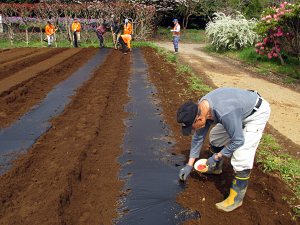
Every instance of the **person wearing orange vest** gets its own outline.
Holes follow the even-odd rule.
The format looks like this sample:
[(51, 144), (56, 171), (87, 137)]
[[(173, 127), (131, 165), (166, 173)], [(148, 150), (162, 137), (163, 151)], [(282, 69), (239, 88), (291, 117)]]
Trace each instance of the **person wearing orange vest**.
[(48, 42), (48, 47), (50, 47), (53, 42), (53, 35), (56, 30), (53, 26), (50, 21), (47, 21), (47, 24), (45, 28), (45, 32), (47, 36)]
[(178, 43), (180, 39), (180, 29), (181, 29), (177, 19), (175, 19), (172, 21), (174, 24), (174, 26), (173, 30), (170, 31), (173, 32), (173, 42), (175, 50), (175, 53), (179, 52), (178, 51)]
[(124, 30), (124, 34), (130, 34), (131, 36), (132, 32), (132, 27), (128, 20), (129, 19), (125, 19)]
[(129, 34), (123, 34), (125, 35), (121, 35), (119, 39), (119, 43), (122, 45), (122, 50), (124, 55), (128, 54), (126, 52), (126, 45), (125, 45), (126, 43), (130, 51), (132, 51), (131, 45), (131, 41), (134, 41), (134, 36)]
[(79, 47), (81, 46), (80, 37), (81, 25), (78, 21), (77, 18), (74, 18), (74, 22), (72, 24), (71, 29), (73, 33), (74, 31), (74, 47)]

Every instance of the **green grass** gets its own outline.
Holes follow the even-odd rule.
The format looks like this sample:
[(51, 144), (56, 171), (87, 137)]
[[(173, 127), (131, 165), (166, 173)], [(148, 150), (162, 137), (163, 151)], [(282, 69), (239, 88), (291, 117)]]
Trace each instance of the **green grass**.
[[(215, 50), (211, 45), (209, 45), (203, 49), (206, 51), (217, 55), (220, 53), (228, 55), (242, 60), (251, 63), (258, 65), (265, 68), (266, 69), (258, 72), (268, 73), (266, 72), (270, 70), (271, 70), (276, 72), (285, 74), (293, 78), (299, 79), (300, 77), (300, 71), (299, 67), (300, 63), (299, 59), (295, 58), (296, 57), (289, 56), (284, 60), (285, 64), (286, 65), (282, 65), (280, 60), (278, 57), (274, 57), (270, 59), (265, 55), (259, 55), (254, 51), (255, 47), (248, 47), (244, 49), (236, 50), (219, 50), (217, 54)], [(297, 80), (286, 80), (286, 83), (290, 83)], [(257, 59), (259, 58), (260, 60)]]
[[(188, 29), (187, 29), (185, 34), (182, 28), (180, 36), (180, 41), (184, 43), (204, 43), (205, 39), (205, 32), (204, 30)], [(157, 32), (155, 36), (152, 39), (155, 41), (172, 41), (172, 32), (169, 31), (173, 28), (167, 28), (159, 27)]]
[(261, 162), (263, 165), (263, 172), (270, 171), (279, 171), (282, 178), (289, 186), (300, 199), (300, 161), (295, 159), (291, 156), (280, 152), (281, 146), (278, 144), (273, 136), (264, 134), (259, 145), (257, 153), (258, 157), (256, 162)]
[(186, 76), (188, 83), (190, 87), (189, 90), (185, 90), (185, 93), (188, 94), (196, 92), (199, 92), (201, 97), (208, 93), (212, 91), (213, 89), (203, 83), (203, 79), (201, 77), (197, 76), (194, 74), (189, 66), (185, 64), (186, 65), (179, 65), (178, 63), (177, 68), (177, 72), (180, 76), (181, 75), (185, 76), (185, 73), (189, 74)]

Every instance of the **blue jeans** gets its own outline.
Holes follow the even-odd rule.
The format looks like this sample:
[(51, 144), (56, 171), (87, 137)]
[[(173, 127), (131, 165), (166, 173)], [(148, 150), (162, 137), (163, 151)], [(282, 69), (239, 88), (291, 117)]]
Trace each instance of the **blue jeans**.
[(96, 33), (100, 41), (100, 47), (103, 47), (103, 36), (98, 33)]
[(174, 36), (173, 39), (174, 48), (177, 49), (178, 49), (178, 43), (180, 39), (180, 36)]

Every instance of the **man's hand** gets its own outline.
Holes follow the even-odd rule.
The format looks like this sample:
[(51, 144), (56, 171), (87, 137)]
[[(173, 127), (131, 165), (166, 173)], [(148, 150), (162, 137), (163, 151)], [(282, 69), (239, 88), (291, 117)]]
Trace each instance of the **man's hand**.
[(78, 29), (74, 29), (74, 32), (78, 31), (76, 30)]
[(183, 181), (187, 180), (188, 177), (190, 173), (193, 168), (194, 167), (187, 164), (186, 165), (186, 166), (180, 170), (179, 175), (180, 180)]
[(209, 168), (207, 172), (211, 172), (214, 171), (217, 165), (217, 161), (218, 163), (219, 159), (220, 158), (216, 159), (215, 155), (216, 157), (216, 153), (208, 159), (206, 163), (207, 166), (209, 166)]

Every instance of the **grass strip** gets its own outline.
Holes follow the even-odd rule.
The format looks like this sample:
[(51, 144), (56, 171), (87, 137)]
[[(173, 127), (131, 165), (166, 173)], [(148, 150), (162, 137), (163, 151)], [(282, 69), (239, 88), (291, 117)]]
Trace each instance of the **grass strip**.
[(263, 167), (263, 172), (269, 171), (272, 172), (277, 172), (278, 170), (280, 176), (288, 185), (294, 192), (300, 200), (300, 161), (287, 154), (281, 152), (281, 146), (277, 143), (275, 138), (271, 135), (264, 134), (260, 142), (259, 147), (257, 153), (257, 162), (262, 163)]

